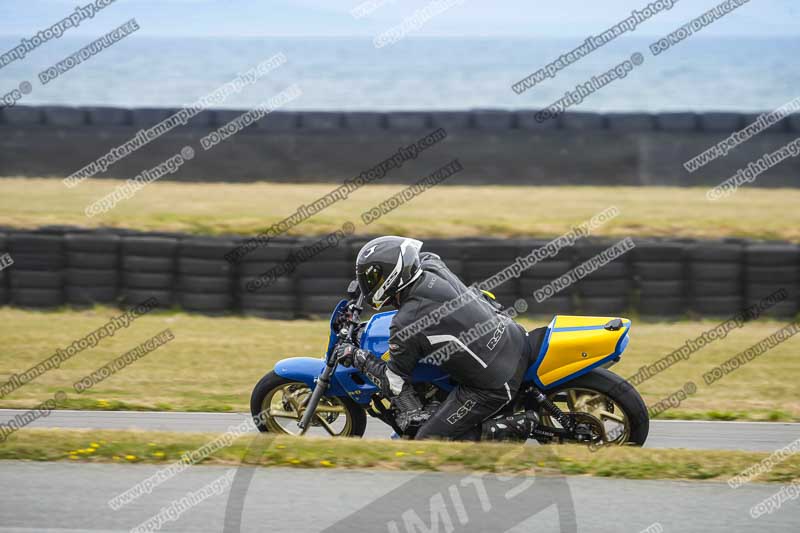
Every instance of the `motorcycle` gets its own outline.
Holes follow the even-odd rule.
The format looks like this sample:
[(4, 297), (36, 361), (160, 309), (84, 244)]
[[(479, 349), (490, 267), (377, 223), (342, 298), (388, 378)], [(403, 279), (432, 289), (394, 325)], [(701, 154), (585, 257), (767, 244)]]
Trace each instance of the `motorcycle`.
[[(535, 360), (528, 370), (516, 397), (494, 416), (499, 417), (532, 410), (539, 415), (539, 423), (532, 437), (540, 443), (587, 443), (593, 448), (605, 445), (644, 445), (649, 429), (648, 409), (633, 385), (607, 369), (619, 360), (629, 342), (630, 320), (622, 318), (556, 315), (548, 325), (528, 332), (534, 347)], [(338, 364), (332, 354), (338, 342), (351, 342), (378, 357), (388, 358), (389, 327), (396, 310), (374, 314), (368, 321), (359, 322), (364, 300), (354, 281), (348, 289), (349, 300), (341, 300), (332, 312), (327, 350), (323, 358), (295, 357), (281, 360), (256, 385), (251, 396), (251, 413), (260, 431), (294, 435), (318, 434), (336, 437), (363, 437), (369, 415), (380, 420), (392, 428), (397, 436), (409, 438), (395, 422), (396, 413), (378, 388), (359, 370)], [(419, 397), (432, 413), (456, 385), (440, 366), (420, 363), (413, 372), (412, 383)]]

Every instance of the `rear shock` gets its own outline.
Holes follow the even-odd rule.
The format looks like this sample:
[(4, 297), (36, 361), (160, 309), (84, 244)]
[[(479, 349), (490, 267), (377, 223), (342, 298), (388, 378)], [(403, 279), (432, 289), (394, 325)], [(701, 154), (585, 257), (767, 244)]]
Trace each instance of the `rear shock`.
[(574, 430), (574, 423), (573, 419), (569, 417), (557, 406), (549, 399), (536, 387), (531, 387), (531, 392), (535, 400), (559, 422), (562, 426), (564, 428), (570, 431), (570, 432)]

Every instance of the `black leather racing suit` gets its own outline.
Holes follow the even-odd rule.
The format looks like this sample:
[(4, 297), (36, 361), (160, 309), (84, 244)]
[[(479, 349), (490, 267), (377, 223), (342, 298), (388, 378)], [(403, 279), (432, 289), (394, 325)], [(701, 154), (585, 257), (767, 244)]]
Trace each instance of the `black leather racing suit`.
[[(496, 309), (483, 295), (476, 296), (446, 266), (436, 253), (420, 253), (422, 274), (414, 283), (399, 293), (399, 307), (390, 327), (389, 359), (384, 368), (372, 368), (373, 373), (383, 373), (382, 388), (388, 396), (397, 395), (411, 387), (411, 375), (415, 366), (424, 358), (426, 363), (439, 364), (458, 384), (439, 408), (418, 430), (416, 438), (444, 438), (464, 440), (478, 440), (482, 422), (499, 410), (515, 397), (529, 363), (530, 352), (525, 330)], [(462, 295), (467, 303), (450, 313), (445, 313), (437, 323), (424, 323), (423, 330), (410, 329), (411, 335), (399, 333), (446, 303)], [(458, 339), (472, 328), (476, 332), (463, 340)]]

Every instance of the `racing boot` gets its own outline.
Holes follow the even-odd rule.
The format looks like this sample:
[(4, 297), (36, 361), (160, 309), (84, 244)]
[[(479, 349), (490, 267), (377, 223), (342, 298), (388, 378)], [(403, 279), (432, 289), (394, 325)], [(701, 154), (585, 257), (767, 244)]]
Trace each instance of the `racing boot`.
[(527, 411), (523, 413), (489, 419), (481, 425), (481, 441), (525, 441), (533, 436), (533, 432), (538, 423), (538, 415), (533, 411)]

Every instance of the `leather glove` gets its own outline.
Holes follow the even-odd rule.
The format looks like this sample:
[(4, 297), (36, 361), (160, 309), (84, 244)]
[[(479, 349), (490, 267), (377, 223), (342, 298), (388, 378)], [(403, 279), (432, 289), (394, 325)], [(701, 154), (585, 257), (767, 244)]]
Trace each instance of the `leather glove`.
[(340, 343), (334, 350), (334, 358), (347, 368), (353, 366), (360, 369), (363, 368), (364, 363), (369, 355), (367, 351), (360, 349), (353, 344), (348, 342)]

